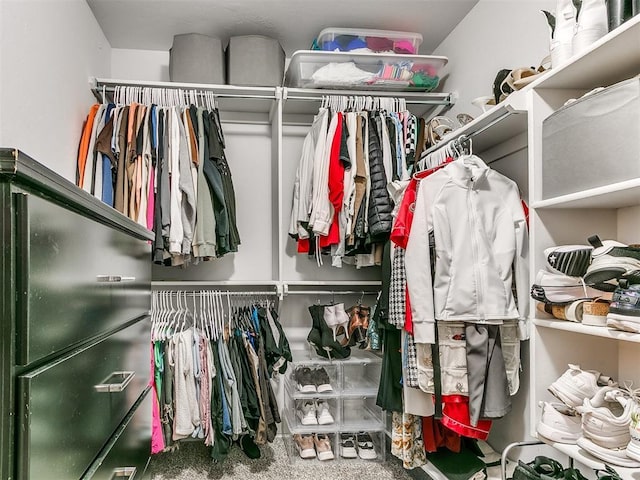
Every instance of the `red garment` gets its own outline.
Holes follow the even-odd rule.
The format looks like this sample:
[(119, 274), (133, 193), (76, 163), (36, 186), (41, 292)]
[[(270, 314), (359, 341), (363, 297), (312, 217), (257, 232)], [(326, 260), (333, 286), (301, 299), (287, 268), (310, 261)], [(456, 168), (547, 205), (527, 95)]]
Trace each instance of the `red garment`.
[[(427, 177), (440, 169), (453, 160), (450, 156), (444, 163), (433, 168), (419, 172), (413, 176), (405, 190), (390, 236), (390, 240), (399, 247), (406, 249), (409, 237), (414, 212), (418, 181)], [(407, 332), (413, 334), (413, 326), (411, 310), (411, 305), (408, 291), (405, 287), (406, 309), (405, 323), (404, 327)]]
[(442, 168), (454, 160), (449, 156), (443, 163), (433, 168), (416, 173), (411, 179), (404, 193), (390, 236), (390, 240), (399, 246), (406, 249), (408, 241), (414, 213), (418, 181), (424, 179)]
[(524, 200), (521, 200), (526, 222), (528, 228), (529, 226), (529, 209), (527, 205)]
[(479, 420), (477, 427), (471, 426), (469, 412), (468, 397), (461, 395), (442, 395), (443, 406), (442, 417), (442, 424), (451, 430), (465, 437), (473, 438), (483, 440), (487, 440), (492, 423), (492, 420)]
[(457, 433), (447, 428), (438, 420), (431, 416), (431, 417), (422, 417), (422, 428), (425, 451), (430, 453), (435, 452), (441, 447), (445, 447), (455, 453), (459, 453), (461, 449), (461, 436)]
[(329, 199), (334, 209), (334, 215), (327, 236), (321, 236), (319, 240), (322, 248), (340, 244), (339, 220), (339, 216), (342, 206), (344, 194), (344, 173), (345, 169), (340, 159), (340, 150), (342, 137), (343, 119), (343, 113), (338, 112), (336, 130), (332, 140), (329, 165), (329, 177), (328, 181), (329, 193)]
[(413, 336), (413, 325), (409, 292), (407, 287), (405, 287), (405, 301), (406, 305), (405, 318), (405, 322), (404, 329)]
[(299, 238), (297, 241), (297, 253), (309, 253), (310, 243), (309, 239), (308, 238), (302, 239)]

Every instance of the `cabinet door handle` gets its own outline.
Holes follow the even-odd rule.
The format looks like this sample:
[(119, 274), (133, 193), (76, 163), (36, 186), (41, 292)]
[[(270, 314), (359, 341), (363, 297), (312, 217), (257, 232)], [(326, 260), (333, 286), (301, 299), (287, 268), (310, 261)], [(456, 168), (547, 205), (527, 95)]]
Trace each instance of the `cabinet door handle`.
[(118, 467), (113, 470), (109, 480), (122, 479), (133, 480), (137, 472), (137, 467)]
[(112, 373), (100, 384), (94, 386), (96, 391), (109, 393), (114, 392), (120, 392), (124, 391), (134, 377), (135, 375), (135, 371), (117, 371)]
[(133, 276), (111, 275), (97, 275), (96, 280), (100, 283), (113, 283), (130, 282), (134, 282), (137, 278)]

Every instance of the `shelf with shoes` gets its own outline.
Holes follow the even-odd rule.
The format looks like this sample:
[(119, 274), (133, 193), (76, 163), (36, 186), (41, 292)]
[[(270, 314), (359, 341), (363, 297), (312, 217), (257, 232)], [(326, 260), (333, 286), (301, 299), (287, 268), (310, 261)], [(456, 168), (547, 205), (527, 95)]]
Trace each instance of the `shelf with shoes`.
[(533, 324), (539, 327), (577, 333), (611, 339), (629, 342), (640, 343), (640, 334), (630, 332), (626, 332), (605, 327), (597, 326), (584, 325), (578, 322), (576, 323), (563, 320), (553, 319), (547, 319), (533, 318)]
[[(579, 446), (574, 444), (567, 444), (555, 442), (549, 440), (538, 434), (538, 439), (578, 462), (594, 470), (605, 470), (605, 462), (602, 461), (594, 457)], [(613, 467), (623, 480), (637, 480), (638, 476), (638, 468), (633, 468), (614, 466)]]
[[(640, 16), (636, 16), (592, 44), (588, 49), (549, 71), (526, 87), (529, 115), (530, 277), (538, 279), (538, 271), (549, 271), (549, 252), (558, 247), (584, 246), (591, 249), (585, 271), (571, 271), (572, 278), (582, 284), (591, 297), (594, 289), (608, 282), (608, 292), (601, 291), (595, 295), (616, 299), (616, 283), (640, 266), (631, 250), (640, 240), (640, 171), (636, 160), (640, 152), (637, 141), (629, 139), (626, 129), (637, 133), (640, 124), (638, 91), (640, 62)], [(601, 372), (617, 382), (625, 402), (634, 402), (633, 397), (624, 387), (640, 385), (640, 344), (640, 322), (630, 321), (631, 327), (637, 323), (636, 332), (619, 330), (606, 325), (613, 312), (598, 314), (600, 322), (585, 319), (583, 313), (575, 317), (570, 306), (581, 302), (570, 302), (559, 310), (569, 312), (572, 321), (551, 317), (531, 303), (531, 362), (529, 427), (531, 436), (539, 439), (587, 468), (603, 470), (605, 463), (614, 468), (623, 480), (638, 480), (640, 468), (628, 466), (635, 459), (627, 454), (627, 446), (639, 444), (629, 436), (631, 418), (627, 419), (620, 403), (595, 400), (613, 386), (592, 380), (592, 391), (581, 393), (574, 414), (552, 409), (549, 404), (563, 402), (550, 386), (559, 380), (566, 370)], [(570, 443), (559, 443), (540, 434), (537, 426), (543, 421), (542, 431), (549, 436), (577, 423), (579, 427)], [(607, 253), (615, 241), (631, 247), (627, 256)], [(592, 430), (594, 402), (597, 406), (603, 436)], [(588, 240), (596, 234), (605, 245), (597, 253)], [(617, 428), (620, 432), (615, 442), (603, 439)], [(597, 273), (602, 267), (610, 269), (612, 274), (599, 279)], [(547, 410), (535, 407), (540, 404), (547, 406)], [(617, 101), (611, 101), (611, 94), (616, 94)]]

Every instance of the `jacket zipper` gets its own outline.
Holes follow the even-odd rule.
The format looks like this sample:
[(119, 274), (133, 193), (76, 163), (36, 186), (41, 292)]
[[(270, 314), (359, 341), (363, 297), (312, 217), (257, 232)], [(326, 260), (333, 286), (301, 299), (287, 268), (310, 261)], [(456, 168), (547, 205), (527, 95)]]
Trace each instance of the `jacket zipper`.
[(471, 230), (470, 234), (471, 238), (473, 258), (473, 267), (476, 286), (477, 300), (476, 311), (478, 319), (481, 319), (482, 301), (483, 301), (482, 294), (481, 278), (479, 270), (478, 254), (477, 233), (475, 212), (472, 199), (472, 190), (473, 182), (472, 180), (467, 189), (467, 200)]

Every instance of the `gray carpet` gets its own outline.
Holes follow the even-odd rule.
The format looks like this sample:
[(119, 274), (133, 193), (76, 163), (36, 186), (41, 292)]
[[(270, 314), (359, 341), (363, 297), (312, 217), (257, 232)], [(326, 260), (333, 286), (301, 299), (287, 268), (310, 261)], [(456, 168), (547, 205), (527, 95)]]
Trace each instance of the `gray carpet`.
[(412, 478), (392, 456), (386, 463), (367, 463), (361, 460), (354, 463), (336, 461), (320, 462), (316, 460), (300, 460), (290, 463), (282, 438), (277, 438), (274, 443), (261, 448), (262, 457), (257, 460), (249, 460), (238, 446), (234, 446), (226, 460), (221, 464), (214, 464), (209, 455), (209, 448), (200, 442), (191, 442), (183, 443), (178, 451), (153, 455), (148, 470), (150, 480), (226, 480), (231, 479), (254, 480), (335, 480), (339, 479), (362, 480), (408, 480)]

